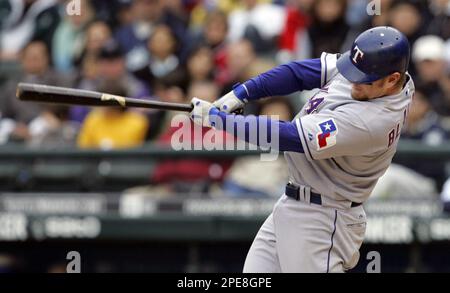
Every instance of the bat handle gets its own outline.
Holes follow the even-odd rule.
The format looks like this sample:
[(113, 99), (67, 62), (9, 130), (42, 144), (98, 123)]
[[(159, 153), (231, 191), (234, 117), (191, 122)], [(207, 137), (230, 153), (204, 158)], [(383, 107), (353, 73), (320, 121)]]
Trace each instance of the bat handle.
[(237, 109), (231, 112), (231, 114), (242, 115), (244, 114), (244, 108), (240, 108), (238, 109)]

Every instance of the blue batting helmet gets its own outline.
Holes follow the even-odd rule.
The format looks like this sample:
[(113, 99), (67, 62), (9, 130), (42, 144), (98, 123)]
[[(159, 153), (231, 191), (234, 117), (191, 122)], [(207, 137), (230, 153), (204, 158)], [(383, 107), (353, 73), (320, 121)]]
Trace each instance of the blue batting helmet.
[(360, 34), (353, 43), (351, 50), (341, 55), (337, 62), (338, 71), (348, 80), (353, 83), (370, 83), (387, 76), (395, 72), (406, 73), (409, 64), (410, 54), (410, 46), (406, 37), (396, 29), (388, 26), (382, 26), (369, 29)]

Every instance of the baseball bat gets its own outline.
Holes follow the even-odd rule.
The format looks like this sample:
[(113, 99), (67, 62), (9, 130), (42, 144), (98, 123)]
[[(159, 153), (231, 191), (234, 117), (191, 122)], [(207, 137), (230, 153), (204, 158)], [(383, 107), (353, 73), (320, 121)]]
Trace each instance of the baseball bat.
[(190, 112), (192, 109), (192, 105), (188, 104), (144, 100), (125, 97), (98, 92), (68, 88), (43, 85), (24, 83), (19, 83), (17, 87), (17, 91), (16, 95), (19, 100), (24, 101), (58, 104), (94, 106), (111, 106), (132, 107), (179, 111)]

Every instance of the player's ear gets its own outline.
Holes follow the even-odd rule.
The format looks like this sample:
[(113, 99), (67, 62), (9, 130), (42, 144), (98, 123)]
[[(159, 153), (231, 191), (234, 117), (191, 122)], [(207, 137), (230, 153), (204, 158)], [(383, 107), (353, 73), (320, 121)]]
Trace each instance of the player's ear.
[(397, 86), (401, 79), (402, 75), (398, 72), (395, 72), (391, 74), (386, 78), (386, 82), (389, 88), (393, 88)]

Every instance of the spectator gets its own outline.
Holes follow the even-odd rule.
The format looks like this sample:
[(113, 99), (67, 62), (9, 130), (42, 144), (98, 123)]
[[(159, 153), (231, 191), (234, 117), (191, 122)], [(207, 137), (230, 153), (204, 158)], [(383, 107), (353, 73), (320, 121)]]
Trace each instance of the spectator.
[[(401, 138), (404, 139), (410, 139), (422, 142), (424, 144), (434, 146), (440, 145), (446, 140), (450, 139), (450, 132), (445, 127), (440, 116), (432, 109), (427, 93), (427, 89), (419, 86), (416, 90), (414, 98), (407, 118), (407, 122), (404, 128)], [(398, 162), (408, 168), (417, 172), (426, 177), (432, 178), (440, 185), (444, 181), (443, 174), (445, 161), (412, 160), (406, 159), (404, 160), (398, 160)]]
[(206, 100), (210, 102), (214, 102), (215, 100), (219, 98), (220, 90), (218, 86), (212, 82), (210, 81), (198, 81), (192, 83), (188, 91), (188, 97), (201, 97)]
[[(227, 195), (235, 197), (247, 196), (270, 197), (278, 197), (278, 194), (283, 191), (288, 178), (286, 163), (281, 155), (274, 161), (267, 162), (261, 161), (260, 157), (256, 156), (243, 157), (236, 159), (226, 176), (222, 189)], [(276, 115), (278, 120), (288, 121), (292, 120), (294, 116), (293, 108), (286, 98), (274, 98), (267, 100), (263, 103), (259, 112), (262, 115), (272, 116)]]
[(253, 64), (257, 59), (256, 53), (250, 41), (246, 40), (242, 40), (235, 43), (229, 44), (227, 52), (227, 69), (226, 73), (227, 79), (222, 92), (228, 92), (235, 83), (245, 81), (245, 74), (251, 64)]
[(172, 31), (179, 43), (176, 54), (181, 62), (185, 63), (189, 50), (189, 46), (192, 40), (192, 36), (188, 28), (189, 16), (184, 6), (186, 1), (182, 0), (164, 0), (163, 3), (164, 10), (163, 19), (163, 23), (170, 27)]
[(86, 30), (86, 34), (85, 43), (81, 53), (76, 59), (75, 57), (74, 63), (78, 68), (84, 62), (85, 58), (93, 58), (97, 57), (100, 51), (111, 38), (111, 31), (107, 23), (101, 21), (97, 21), (92, 23), (88, 26)]
[(101, 50), (98, 56), (98, 67), (100, 78), (104, 83), (109, 83), (113, 84), (117, 82), (122, 83), (125, 87), (125, 95), (129, 97), (138, 98), (145, 98), (149, 97), (149, 90), (146, 86), (127, 71), (125, 56), (120, 46), (114, 41), (109, 41)]
[(111, 31), (105, 22), (100, 21), (96, 21), (87, 28), (85, 45), (84, 46), (83, 52), (80, 57), (75, 62), (79, 70), (77, 71), (76, 75), (75, 87), (80, 89), (89, 90), (96, 90), (98, 85), (98, 80), (100, 75), (99, 70), (99, 57), (102, 50), (111, 40)]
[(290, 5), (288, 4), (285, 10), (286, 15), (283, 30), (280, 37), (279, 46), (280, 51), (277, 54), (277, 59), (278, 63), (287, 63), (294, 60), (301, 60), (309, 58), (311, 53), (311, 45), (308, 38), (307, 29), (310, 22), (309, 13), (314, 2), (310, 0), (294, 0)]
[[(166, 185), (166, 190), (174, 192), (207, 192), (212, 182), (220, 182), (231, 164), (230, 160), (190, 159), (189, 158), (176, 160), (167, 160), (160, 162), (156, 168), (152, 178), (153, 183)], [(170, 144), (174, 135), (182, 133), (181, 137), (183, 145), (191, 145), (195, 143), (202, 144), (206, 135), (211, 135), (210, 131), (215, 131), (208, 128), (194, 128), (199, 126), (193, 125), (186, 115), (185, 123), (168, 129), (161, 136), (158, 141), (159, 144), (166, 145)], [(213, 102), (216, 98), (219, 91), (216, 85), (210, 82), (195, 82), (189, 89), (188, 96), (198, 96)], [(223, 148), (228, 139), (234, 143), (234, 139), (222, 132), (215, 133), (215, 146)], [(195, 135), (200, 132), (200, 136)]]
[(172, 15), (177, 17), (184, 22), (184, 26), (187, 26), (188, 22), (189, 15), (185, 9), (184, 4), (182, 0), (166, 0), (164, 1), (163, 2), (163, 6), (166, 12), (172, 14)]
[[(135, 72), (135, 76), (139, 78), (142, 82), (146, 82), (149, 88), (153, 88), (155, 80), (161, 78), (171, 75), (183, 74), (180, 70), (180, 62), (178, 58), (175, 54), (178, 45), (175, 36), (169, 27), (165, 25), (160, 25), (155, 28), (153, 33), (148, 42), (148, 49), (150, 58), (148, 63), (144, 67), (139, 69)], [(178, 79), (183, 80), (184, 76)]]
[(380, 177), (368, 201), (375, 199), (387, 200), (396, 199), (411, 199), (436, 200), (438, 195), (435, 178), (431, 177), (427, 177), (413, 169), (411, 169), (401, 165), (392, 163), (388, 168), (383, 176)]
[(223, 47), (226, 42), (226, 37), (228, 33), (228, 21), (227, 17), (223, 12), (219, 11), (213, 11), (207, 15), (205, 26), (203, 31), (201, 32), (200, 41), (201, 42), (207, 45), (212, 49), (216, 51), (222, 47)]
[[(74, 86), (79, 89), (95, 91), (98, 88), (100, 80), (99, 76), (100, 76), (98, 65), (99, 61), (98, 61), (97, 57), (91, 56), (86, 56), (83, 60), (80, 69), (76, 78), (74, 82)], [(70, 109), (70, 120), (81, 123), (84, 119), (87, 114), (90, 110), (90, 108), (83, 106), (72, 106)]]
[[(154, 87), (154, 92), (157, 97), (164, 102), (179, 103), (186, 103), (185, 96), (185, 92), (183, 88), (179, 87), (179, 85), (182, 81), (175, 78), (175, 80), (172, 76), (168, 76), (163, 78), (156, 80)], [(152, 140), (156, 139), (164, 132), (170, 127), (171, 120), (173, 116), (180, 113), (174, 111), (154, 110), (148, 110), (148, 116), (150, 120), (150, 128), (147, 136), (147, 140)]]
[(30, 137), (28, 143), (31, 147), (44, 148), (57, 148), (72, 147), (76, 145), (76, 138), (79, 128), (79, 124), (69, 120), (69, 108), (64, 106), (55, 105), (51, 105), (45, 107), (38, 117), (32, 120), (29, 125), (29, 129)]
[[(380, 14), (375, 15), (368, 21), (367, 26), (362, 26), (363, 31), (371, 27), (390, 25), (396, 28), (406, 35), (411, 45), (422, 35), (424, 34), (424, 29), (427, 25), (429, 17), (429, 14), (426, 6), (421, 5), (421, 1), (393, 0), (381, 0), (379, 6), (380, 10)], [(408, 71), (414, 78), (416, 74), (416, 70), (413, 62), (410, 62)], [(345, 46), (346, 51), (351, 47)]]
[(433, 109), (427, 96), (426, 89), (418, 87), (416, 89), (414, 98), (410, 108), (406, 124), (403, 129), (402, 138), (409, 139), (419, 140), (427, 145), (434, 146), (440, 145), (446, 140), (450, 138), (450, 133), (443, 127), (441, 118)]
[(146, 47), (147, 41), (153, 32), (156, 26), (161, 19), (163, 14), (162, 0), (133, 0), (131, 10), (133, 22), (126, 26), (119, 28), (115, 37), (119, 44), (123, 49), (126, 55), (126, 65), (129, 70), (133, 71), (144, 66), (148, 61), (149, 56)]
[[(90, 112), (83, 123), (77, 141), (77, 145), (81, 148), (90, 148), (111, 149), (137, 147), (144, 143), (148, 127), (149, 127), (147, 118), (143, 115), (120, 107), (108, 107), (106, 108), (96, 109)], [(115, 95), (126, 96), (126, 87), (118, 81), (114, 83), (105, 83), (98, 90)]]
[(229, 20), (229, 27), (228, 38), (230, 42), (236, 42), (243, 38), (247, 39), (251, 42), (258, 53), (269, 53), (274, 51), (276, 47), (276, 38), (281, 34), (285, 19), (285, 13), (283, 7), (269, 3), (262, 4), (257, 0), (245, 0), (243, 2), (244, 8), (236, 10), (230, 13), (228, 20)]
[[(425, 25), (425, 21), (419, 7), (417, 3), (414, 3), (402, 0), (392, 1), (394, 0), (389, 0), (391, 5), (388, 10), (385, 25), (389, 25), (396, 28), (406, 35), (411, 45), (412, 46), (416, 41), (424, 32), (423, 28)], [(416, 77), (417, 72), (415, 64), (416, 63), (410, 62), (408, 72), (414, 77)], [(402, 19), (403, 21), (399, 20)]]
[[(214, 11), (220, 11), (228, 15), (233, 11), (242, 8), (241, 1), (226, 0), (210, 1), (202, 1), (194, 0), (191, 2), (198, 2), (191, 7), (190, 18), (190, 29), (194, 32), (200, 32), (204, 27), (207, 20), (209, 14)], [(260, 2), (270, 2), (266, 0)]]
[[(97, 87), (102, 83), (117, 83), (125, 85), (125, 96), (136, 98), (146, 98), (150, 97), (149, 89), (141, 82), (126, 70), (126, 63), (124, 54), (122, 50), (114, 40), (110, 40), (102, 47), (97, 56), (90, 56), (84, 59), (81, 76), (79, 76), (77, 85), (82, 89), (91, 90), (98, 90)], [(90, 110), (90, 108), (82, 106), (75, 106), (71, 108), (71, 120), (82, 123), (84, 119)]]
[(22, 72), (16, 81), (12, 79), (5, 85), (4, 90), (0, 91), (3, 93), (3, 97), (0, 101), (0, 111), (4, 117), (15, 119), (18, 123), (27, 124), (39, 115), (42, 109), (42, 105), (35, 103), (22, 103), (16, 99), (16, 89), (18, 82), (24, 82), (58, 86), (70, 86), (70, 79), (66, 76), (57, 73), (50, 68), (48, 50), (44, 43), (39, 41), (35, 41), (27, 45), (23, 50), (21, 54), (21, 58)]
[(446, 40), (450, 39), (450, 0), (432, 0), (428, 2), (430, 2), (431, 10), (434, 15), (434, 17), (429, 26), (427, 32), (430, 34), (438, 35), (439, 36)]
[(125, 0), (123, 1), (119, 1), (117, 9), (117, 14), (115, 15), (117, 23), (117, 25), (113, 28), (119, 29), (123, 27), (125, 27), (130, 26), (133, 22), (132, 0)]
[[(167, 137), (167, 132), (172, 128), (171, 124), (173, 116), (181, 114), (175, 111), (155, 111), (150, 114), (152, 125), (150, 135), (151, 139), (158, 137), (158, 141), (165, 141), (164, 137)], [(185, 95), (185, 91), (176, 85), (178, 84), (169, 79), (163, 79), (158, 81), (155, 92), (161, 100), (161, 101), (173, 103), (186, 103)], [(188, 90), (192, 93), (204, 95), (214, 101), (218, 96), (218, 87), (213, 83), (209, 81), (200, 81), (191, 83)], [(157, 132), (157, 136), (153, 135)]]
[(56, 27), (59, 21), (59, 16), (57, 8), (57, 0), (7, 0), (2, 4), (6, 5), (5, 13), (5, 17), (0, 18), (0, 42), (1, 46), (0, 55), (0, 59), (17, 59), (20, 52), (30, 41), (38, 39), (45, 41), (49, 41), (46, 37), (52, 34)]
[(56, 70), (63, 72), (69, 72), (74, 69), (74, 62), (82, 53), (86, 29), (94, 19), (95, 13), (91, 5), (89, 0), (80, 0), (81, 2), (80, 6), (81, 12), (79, 15), (75, 14), (71, 15), (66, 14), (63, 20), (56, 29), (52, 42), (52, 59)]
[(186, 68), (189, 81), (190, 82), (205, 81), (210, 80), (214, 80), (215, 75), (214, 70), (214, 58), (212, 50), (206, 46), (199, 46), (198, 48), (194, 49), (191, 53), (188, 58)]
[(345, 18), (347, 6), (346, 5), (346, 0), (318, 0), (314, 2), (312, 9), (312, 23), (308, 30), (309, 37), (312, 45), (312, 51), (311, 56), (314, 58), (319, 58), (323, 52), (339, 52), (344, 51), (341, 49), (345, 42), (350, 28), (346, 22), (346, 18)]
[(16, 126), (16, 122), (12, 119), (8, 118), (5, 118), (1, 117), (1, 112), (0, 114), (0, 145), (6, 144), (9, 140), (10, 138), (10, 136), (13, 132)]
[[(251, 43), (247, 40), (242, 40), (229, 46), (227, 60), (228, 58), (228, 82), (223, 87), (221, 95), (223, 95), (232, 90), (233, 85), (239, 82), (243, 82), (268, 70), (274, 66), (272, 61), (264, 59), (258, 57), (254, 51)], [(250, 105), (246, 109), (250, 110), (255, 105)]]
[(393, 26), (406, 35), (406, 36), (412, 45), (423, 33), (423, 27), (427, 24), (421, 12), (421, 6), (414, 2), (401, 0), (399, 1), (393, 1), (388, 13), (387, 25)]
[(446, 92), (446, 72), (445, 49), (444, 41), (440, 37), (430, 35), (419, 38), (413, 46), (412, 54), (412, 58), (417, 70), (416, 83), (422, 85), (426, 90), (431, 103), (433, 107), (439, 114), (450, 116), (450, 92)]
[(368, 4), (370, 3), (374, 4), (379, 3), (382, 5), (381, 1), (377, 2), (364, 1), (356, 0), (348, 0), (348, 5), (346, 13), (346, 16), (347, 22), (350, 26), (355, 27), (361, 26), (366, 22), (368, 21), (370, 17), (367, 11)]
[(125, 9), (131, 6), (131, 0), (91, 0), (93, 6), (96, 13), (97, 19), (108, 24), (113, 30), (121, 23), (119, 15), (123, 12), (122, 9)]
[(370, 21), (370, 23), (368, 26), (372, 27), (389, 25), (388, 24), (389, 22), (390, 12), (392, 5), (395, 0), (380, 0), (380, 4), (379, 6), (380, 10), (380, 14), (375, 14)]
[[(212, 50), (214, 54), (214, 63), (217, 73), (217, 82), (221, 84), (225, 83), (227, 78), (226, 67), (226, 54), (226, 38), (228, 31), (228, 25), (227, 18), (225, 14), (219, 11), (213, 11), (208, 14), (204, 28), (198, 35), (194, 37), (193, 44), (199, 45), (199, 44), (208, 46)], [(192, 50), (193, 46), (189, 49)]]
[(257, 56), (253, 46), (251, 42), (247, 40), (242, 40), (232, 44), (228, 48), (228, 68), (230, 75), (231, 79), (238, 81), (243, 81), (239, 80), (251, 64), (255, 62)]

